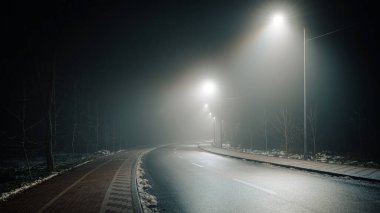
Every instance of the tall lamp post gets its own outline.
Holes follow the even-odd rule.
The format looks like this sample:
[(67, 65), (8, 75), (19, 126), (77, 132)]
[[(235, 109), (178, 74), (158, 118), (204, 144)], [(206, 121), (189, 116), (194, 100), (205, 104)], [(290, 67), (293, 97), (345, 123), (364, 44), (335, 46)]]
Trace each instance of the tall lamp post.
[[(216, 85), (213, 81), (209, 80), (208, 80), (204, 82), (201, 89), (202, 89), (202, 94), (209, 98), (213, 96), (215, 96), (216, 90)], [(216, 117), (211, 114), (213, 113), (209, 112), (209, 115), (213, 121), (213, 141), (215, 145), (216, 143)], [(204, 107), (204, 109), (208, 109), (208, 104), (205, 104)]]
[[(303, 64), (304, 84), (304, 104), (303, 102), (304, 107), (303, 111), (304, 111), (303, 119), (304, 125), (304, 159), (308, 158), (307, 157), (307, 97), (306, 93), (307, 89), (306, 84), (307, 83), (306, 76), (306, 42), (309, 41), (321, 38), (343, 30), (347, 27), (343, 28), (335, 29), (335, 30), (322, 34), (321, 35), (306, 39), (306, 30), (304, 26), (303, 31), (303, 41), (303, 46), (304, 50), (303, 55)], [(275, 25), (279, 25), (283, 23), (284, 21), (284, 17), (278, 14), (273, 17), (273, 22)]]
[[(304, 26), (303, 31), (303, 67), (304, 83), (303, 87), (304, 91), (303, 98), (304, 99), (303, 104), (303, 118), (304, 136), (304, 159), (308, 158), (307, 157), (307, 111), (306, 86), (306, 40), (306, 30)], [(272, 22), (275, 26), (279, 26), (283, 24), (284, 22), (284, 18), (281, 14), (277, 14), (273, 16)]]
[[(216, 116), (217, 114), (220, 124), (220, 148), (222, 148), (223, 140), (223, 129), (224, 121), (222, 115), (222, 103), (223, 101), (221, 97), (219, 97), (219, 103), (216, 103), (217, 107), (216, 112)], [(215, 95), (216, 91), (216, 84), (212, 81), (205, 81), (202, 87), (202, 93), (208, 97), (213, 96)], [(216, 146), (216, 118), (214, 115), (213, 117), (210, 111), (209, 116), (213, 119), (214, 125), (214, 143)], [(208, 109), (209, 104), (205, 104), (203, 108)]]
[(304, 27), (303, 32), (304, 36), (304, 44), (303, 42), (304, 49), (303, 58), (304, 58), (303, 62), (304, 70), (303, 68), (304, 74), (304, 159), (307, 159), (307, 107), (306, 90), (306, 31)]

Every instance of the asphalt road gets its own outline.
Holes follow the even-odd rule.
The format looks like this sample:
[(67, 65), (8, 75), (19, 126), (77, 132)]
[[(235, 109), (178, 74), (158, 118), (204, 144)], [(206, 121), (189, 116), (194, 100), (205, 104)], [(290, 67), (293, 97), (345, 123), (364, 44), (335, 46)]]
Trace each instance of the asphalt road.
[(275, 212), (380, 212), (380, 184), (330, 176), (289, 169), (225, 157), (201, 151), (194, 145), (170, 146), (155, 150), (147, 154), (144, 159), (144, 167), (152, 186), (151, 193), (158, 197), (158, 209), (162, 212)]

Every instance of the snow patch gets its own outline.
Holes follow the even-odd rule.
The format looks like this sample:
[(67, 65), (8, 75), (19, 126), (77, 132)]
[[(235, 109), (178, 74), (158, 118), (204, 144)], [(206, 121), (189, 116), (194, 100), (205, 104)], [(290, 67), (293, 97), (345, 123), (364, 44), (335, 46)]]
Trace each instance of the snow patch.
[(25, 183), (20, 187), (9, 192), (2, 193), (0, 197), (0, 201), (2, 202), (7, 200), (9, 198), (30, 188), (41, 183), (46, 181), (58, 175), (58, 173), (54, 173), (44, 178), (41, 178), (29, 183)]
[[(88, 163), (92, 161), (97, 158), (111, 154), (111, 152), (107, 150), (100, 150), (94, 154), (90, 155), (84, 155), (80, 156), (79, 154), (75, 156), (71, 154), (58, 154), (55, 156), (56, 162), (56, 168), (60, 171), (46, 174), (45, 170), (45, 166), (43, 163), (31, 161), (31, 165), (37, 165), (31, 168), (35, 168), (36, 171), (32, 170), (37, 173), (35, 174), (36, 178), (31, 181), (25, 181), (27, 178), (22, 175), (16, 175), (20, 180), (19, 187), (13, 189), (9, 191), (4, 192), (0, 194), (0, 203), (5, 201), (14, 196), (27, 190), (56, 176), (64, 173)], [(15, 171), (21, 170), (19, 171), (21, 172), (27, 169), (22, 165), (24, 164), (18, 163), (22, 166), (15, 168)], [(13, 162), (14, 164), (19, 162)]]
[(151, 189), (151, 186), (146, 178), (144, 178), (145, 174), (145, 172), (143, 168), (142, 158), (140, 158), (137, 163), (137, 169), (136, 173), (137, 183), (138, 192), (140, 197), (140, 200), (143, 210), (144, 213), (148, 213), (159, 212), (157, 208), (157, 198), (153, 195), (149, 194), (148, 190)]
[[(322, 151), (314, 155), (310, 153), (308, 160), (332, 164), (341, 164), (348, 165), (365, 167), (374, 168), (380, 168), (380, 162), (361, 160), (359, 160), (347, 155), (347, 156), (338, 155), (338, 154), (326, 151)], [(300, 160), (304, 158), (303, 154), (294, 153), (290, 153), (282, 150), (274, 149), (266, 151), (261, 150), (257, 150), (245, 149), (239, 147), (241, 146), (233, 147), (229, 144), (223, 144), (223, 148), (241, 152), (245, 153), (262, 155), (271, 157), (275, 157), (293, 159), (298, 159)]]
[(99, 150), (95, 153), (102, 155), (105, 155), (106, 156), (111, 154), (112, 153), (108, 150), (102, 149), (103, 150)]
[(11, 197), (28, 189), (46, 181), (58, 175), (66, 172), (75, 168), (83, 165), (88, 163), (92, 161), (93, 160), (89, 160), (79, 164), (67, 169), (65, 169), (59, 172), (53, 172), (53, 173), (46, 177), (40, 178), (32, 182), (27, 182), (22, 184), (22, 186), (18, 188), (11, 191), (7, 192), (1, 194), (0, 199), (1, 202), (5, 201)]

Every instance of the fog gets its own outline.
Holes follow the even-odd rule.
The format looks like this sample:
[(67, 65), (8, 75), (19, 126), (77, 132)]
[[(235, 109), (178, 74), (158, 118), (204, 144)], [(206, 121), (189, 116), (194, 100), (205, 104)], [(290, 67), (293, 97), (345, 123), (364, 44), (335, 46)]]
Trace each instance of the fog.
[[(27, 6), (7, 5), (12, 14), (2, 15), (8, 24), (4, 27), (7, 39), (3, 41), (1, 91), (3, 102), (2, 106), (1, 141), (3, 158), (23, 157), (22, 146), (30, 156), (41, 156), (45, 151), (47, 141), (53, 141), (53, 153), (72, 152), (94, 152), (100, 149), (116, 150), (140, 146), (154, 146), (171, 143), (181, 143), (213, 141), (215, 132), (215, 144), (225, 143), (246, 148), (261, 149), (285, 149), (282, 129), (284, 114), (291, 120), (292, 136), (289, 146), (291, 152), (303, 152), (303, 94), (304, 90), (303, 59), (303, 30), (305, 25), (308, 39), (342, 28), (333, 34), (306, 42), (306, 75), (308, 115), (315, 112), (317, 132), (313, 138), (310, 119), (308, 147), (312, 153), (315, 138), (317, 151), (324, 150), (376, 157), (380, 147), (377, 142), (378, 112), (378, 41), (373, 19), (367, 15), (368, 5), (350, 2), (344, 7), (338, 2), (327, 7), (324, 3), (285, 1), (275, 7), (269, 6), (270, 2), (255, 1), (221, 2), (152, 2), (147, 5), (127, 1), (106, 4), (85, 2), (78, 3), (58, 3), (50, 5), (52, 10), (45, 11), (33, 4), (34, 12), (28, 11)], [(281, 9), (285, 18), (283, 26), (272, 26), (270, 17)], [(207, 95), (201, 90), (205, 81), (215, 82), (215, 93)], [(49, 129), (53, 118), (56, 130), (53, 138)], [(53, 109), (53, 117), (49, 113)]]

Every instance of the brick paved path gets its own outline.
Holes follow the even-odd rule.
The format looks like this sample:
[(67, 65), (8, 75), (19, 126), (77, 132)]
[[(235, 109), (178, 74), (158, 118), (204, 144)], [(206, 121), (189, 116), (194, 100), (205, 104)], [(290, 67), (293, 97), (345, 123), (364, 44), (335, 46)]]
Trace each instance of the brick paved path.
[(100, 158), (82, 166), (76, 168), (66, 173), (57, 176), (18, 195), (7, 201), (0, 204), (0, 212), (81, 212), (134, 212), (133, 199), (131, 188), (132, 186), (132, 174), (134, 163), (138, 156), (143, 150), (131, 150), (119, 152), (113, 155)]

